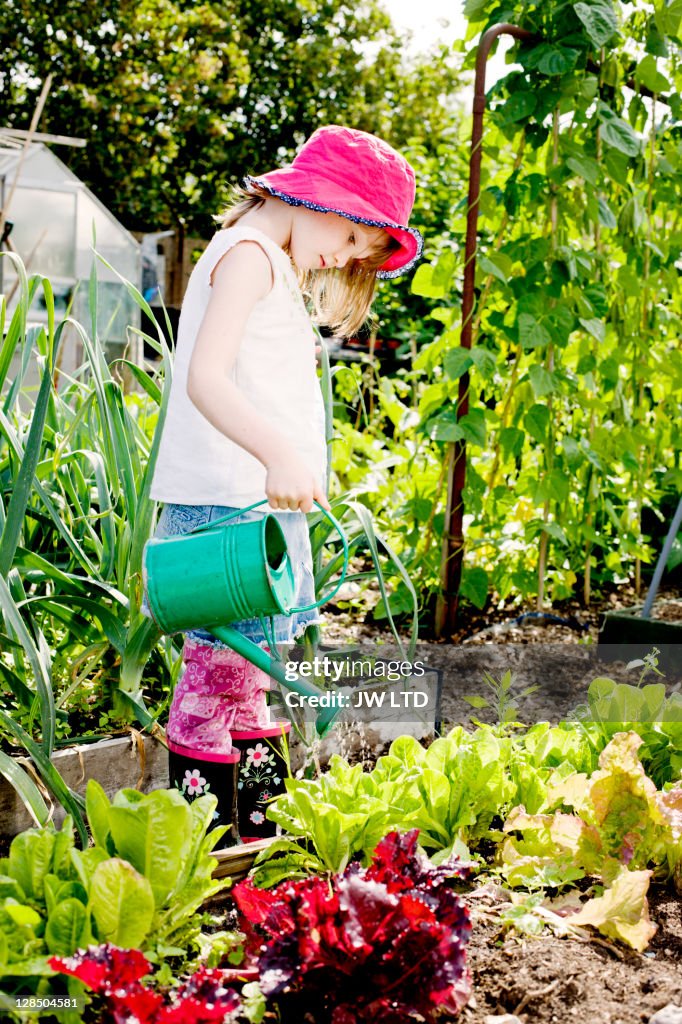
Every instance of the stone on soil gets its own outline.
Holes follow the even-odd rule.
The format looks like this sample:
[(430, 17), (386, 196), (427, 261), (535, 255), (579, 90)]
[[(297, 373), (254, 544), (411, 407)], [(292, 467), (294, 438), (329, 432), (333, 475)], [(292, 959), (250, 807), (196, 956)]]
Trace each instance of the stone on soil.
[(668, 1004), (660, 1010), (655, 1013), (649, 1020), (649, 1024), (682, 1024), (682, 1007), (674, 1004)]

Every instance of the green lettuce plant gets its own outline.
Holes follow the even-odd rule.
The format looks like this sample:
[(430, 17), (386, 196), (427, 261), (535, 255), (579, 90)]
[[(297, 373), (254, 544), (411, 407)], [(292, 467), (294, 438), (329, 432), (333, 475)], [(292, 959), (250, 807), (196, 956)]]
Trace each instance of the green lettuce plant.
[(269, 887), (288, 877), (304, 877), (313, 873), (332, 873), (344, 870), (350, 861), (360, 856), (367, 865), (375, 846), (399, 821), (405, 829), (411, 827), (413, 814), (419, 807), (418, 799), (407, 792), (401, 780), (381, 777), (363, 771), (361, 765), (350, 766), (341, 756), (332, 755), (328, 771), (313, 779), (286, 779), (287, 792), (273, 802), (268, 809), (267, 816), (281, 826), (285, 836), (277, 840), (258, 856), (255, 863), (258, 885)]
[(530, 815), (522, 805), (513, 809), (502, 827), (507, 836), (499, 851), (499, 869), (510, 885), (536, 888), (561, 887), (588, 876), (606, 887), (603, 894), (588, 901), (570, 921), (576, 925), (591, 924), (606, 934), (621, 938), (635, 948), (644, 949), (653, 933), (645, 899), (650, 877), (670, 881), (682, 892), (682, 783), (661, 792), (645, 772), (637, 752), (643, 741), (634, 733), (618, 732), (600, 755), (598, 770), (589, 775), (577, 772), (552, 783), (540, 812)]
[[(209, 794), (188, 804), (181, 794), (172, 790), (157, 790), (145, 795), (133, 789), (121, 789), (110, 803), (99, 783), (89, 780), (86, 796), (86, 809), (95, 847), (85, 851), (74, 851), (73, 857), (82, 883), (87, 883), (92, 911), (100, 940), (122, 945), (134, 945), (160, 956), (183, 952), (188, 942), (196, 939), (198, 930), (194, 916), (203, 902), (226, 887), (230, 882), (211, 879), (216, 862), (210, 853), (226, 832), (226, 826), (212, 828), (217, 800)], [(139, 904), (140, 914), (128, 914), (125, 900), (115, 900), (122, 885)], [(130, 928), (141, 933), (136, 941), (130, 941)]]
[[(210, 853), (227, 829), (222, 827), (211, 829), (217, 798), (208, 794), (188, 804), (176, 790), (157, 790), (145, 796), (134, 790), (120, 790), (110, 803), (97, 781), (89, 780), (86, 797), (87, 813), (95, 845), (81, 851), (75, 847), (72, 820), (67, 817), (60, 832), (51, 827), (26, 830), (13, 840), (8, 857), (0, 860), (0, 970), (4, 988), (27, 983), (37, 987), (40, 979), (55, 974), (47, 965), (48, 956), (70, 956), (77, 949), (99, 941), (140, 948), (156, 963), (171, 955), (187, 957), (189, 949), (199, 946), (200, 906), (230, 883), (211, 879), (216, 862)], [(202, 955), (209, 953), (203, 940)]]
[(541, 722), (519, 738), (511, 735), (506, 727), (479, 726), (471, 732), (459, 726), (426, 748), (410, 735), (397, 738), (371, 771), (363, 771), (361, 764), (352, 766), (336, 754), (331, 759), (328, 771), (313, 779), (286, 779), (286, 792), (271, 803), (266, 814), (287, 834), (258, 856), (255, 865), (259, 885), (269, 886), (292, 874), (298, 877), (317, 871), (332, 872), (344, 869), (350, 859), (361, 858), (366, 865), (378, 841), (394, 828), (419, 828), (419, 844), (430, 853), (435, 864), (456, 853), (468, 858), (475, 854), (483, 841), (502, 837), (499, 829), (506, 814), (520, 802), (536, 811), (544, 804), (550, 780), (564, 777), (593, 763), (591, 746), (580, 729), (552, 727)]
[(634, 684), (618, 683), (607, 677), (597, 677), (589, 685), (586, 704), (578, 709), (578, 717), (598, 751), (602, 750), (618, 732), (634, 732), (642, 739), (639, 757), (651, 778), (659, 786), (682, 779), (682, 695), (674, 691), (668, 694), (664, 683)]

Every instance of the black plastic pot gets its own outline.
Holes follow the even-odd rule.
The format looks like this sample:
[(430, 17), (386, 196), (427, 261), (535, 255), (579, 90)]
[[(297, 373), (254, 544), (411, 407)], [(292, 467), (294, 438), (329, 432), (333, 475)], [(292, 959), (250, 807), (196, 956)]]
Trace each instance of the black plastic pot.
[(641, 608), (633, 608), (626, 611), (608, 612), (603, 615), (599, 624), (598, 656), (603, 662), (622, 661), (626, 662), (645, 657), (654, 647), (658, 649), (658, 668), (670, 676), (682, 676), (682, 622), (641, 617)]

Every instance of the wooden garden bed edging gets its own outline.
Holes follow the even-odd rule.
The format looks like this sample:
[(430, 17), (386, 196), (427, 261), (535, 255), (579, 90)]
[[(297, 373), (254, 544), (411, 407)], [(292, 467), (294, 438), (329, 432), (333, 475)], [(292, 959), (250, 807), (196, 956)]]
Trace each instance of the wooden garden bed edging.
[(219, 861), (213, 872), (213, 878), (222, 878), (228, 876), (236, 881), (246, 877), (252, 866), (256, 856), (274, 842), (277, 837), (269, 837), (240, 845), (214, 851), (212, 855)]
[[(156, 789), (167, 788), (169, 781), (167, 748), (152, 736), (130, 735), (60, 749), (53, 754), (52, 762), (70, 787), (84, 796), (87, 781), (94, 777), (102, 786), (110, 799), (120, 788), (137, 788), (146, 793)], [(13, 786), (2, 777), (0, 781), (0, 835), (9, 839), (36, 824)], [(56, 825), (61, 825), (65, 815), (63, 808), (55, 803), (53, 818)], [(47, 792), (45, 799), (49, 808), (52, 797)]]

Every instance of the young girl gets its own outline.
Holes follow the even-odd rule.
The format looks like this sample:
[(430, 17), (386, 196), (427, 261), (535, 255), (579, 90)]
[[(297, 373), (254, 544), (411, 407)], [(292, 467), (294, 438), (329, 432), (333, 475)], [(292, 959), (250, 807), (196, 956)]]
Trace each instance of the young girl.
[[(310, 545), (305, 515), (316, 501), (326, 507), (324, 410), (316, 371), (315, 338), (303, 296), (307, 298), (315, 322), (349, 337), (367, 318), (377, 278), (396, 276), (414, 265), (423, 250), (420, 233), (407, 225), (414, 200), (414, 173), (405, 159), (378, 137), (334, 124), (315, 131), (289, 167), (248, 178), (191, 275), (180, 318), (172, 386), (151, 493), (152, 498), (164, 503), (156, 537), (178, 535), (265, 498), (270, 506), (231, 520), (235, 523), (276, 510), (294, 568), (297, 607), (315, 601)], [(271, 734), (266, 699), (268, 677), (199, 628), (187, 633), (183, 650), (184, 671), (173, 698), (167, 731), (171, 757), (186, 757), (181, 787), (194, 796), (207, 788), (205, 776), (212, 765), (239, 757), (232, 749), (232, 738), (247, 743), (240, 787), (256, 776), (255, 789), (268, 796), (280, 781), (266, 745), (255, 741)], [(319, 618), (311, 611), (274, 619), (275, 640), (287, 644)], [(232, 624), (258, 644), (266, 642), (258, 620)], [(269, 825), (259, 809), (250, 814), (249, 832), (253, 837)]]

